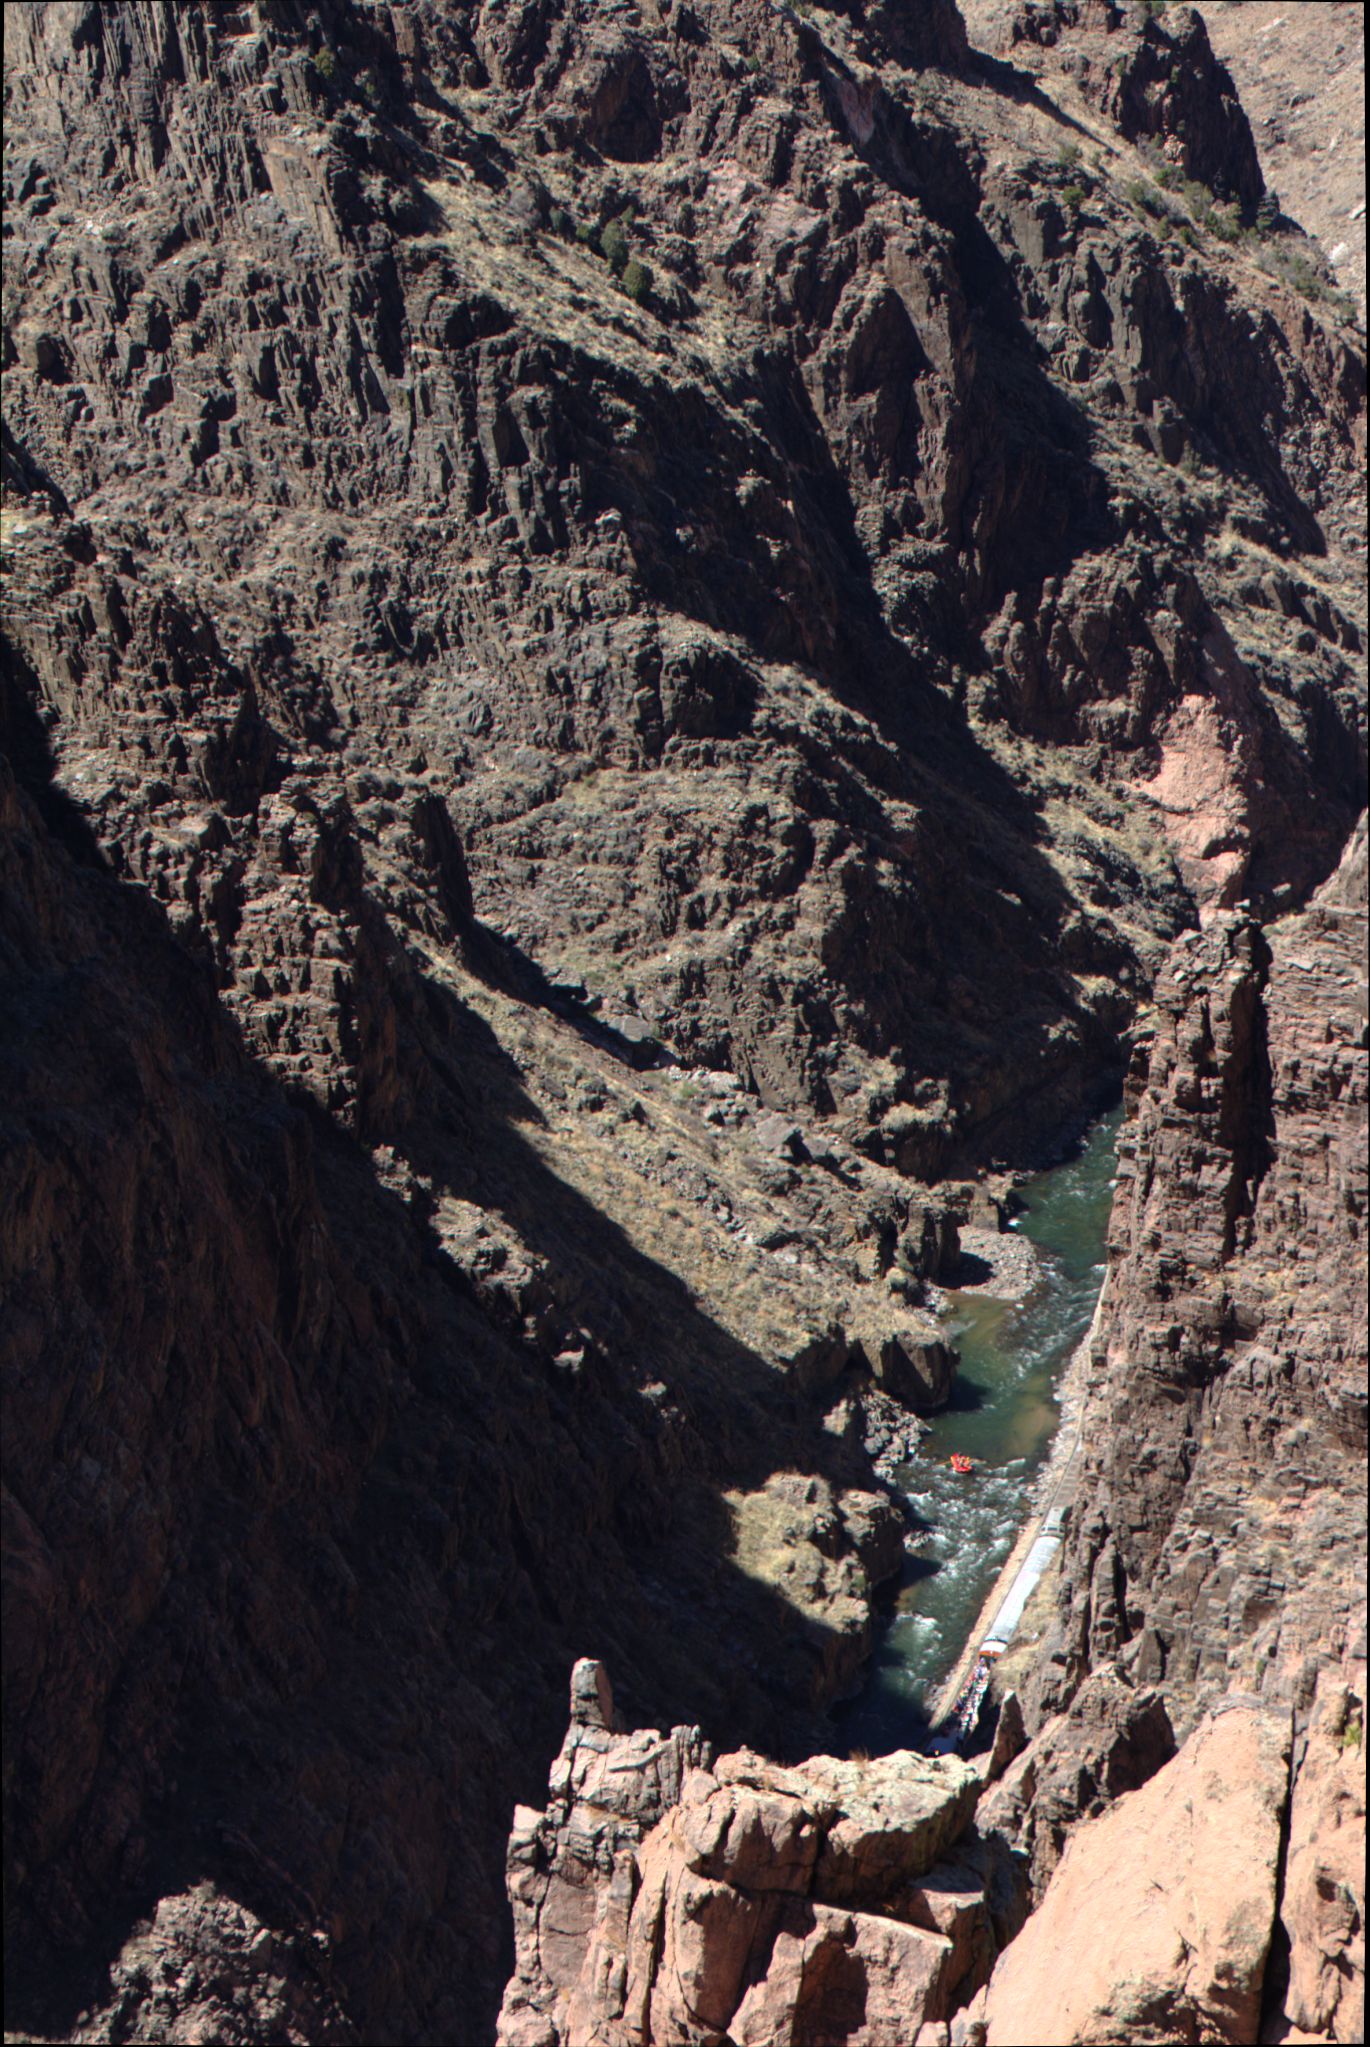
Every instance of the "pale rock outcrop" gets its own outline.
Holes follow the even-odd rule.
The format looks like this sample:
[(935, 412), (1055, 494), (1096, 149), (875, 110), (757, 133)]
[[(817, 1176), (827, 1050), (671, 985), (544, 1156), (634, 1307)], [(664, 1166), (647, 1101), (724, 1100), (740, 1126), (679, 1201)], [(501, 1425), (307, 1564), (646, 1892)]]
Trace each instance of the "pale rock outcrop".
[(636, 2047), (648, 2042), (773, 2047), (838, 2037), (856, 2047), (901, 2047), (912, 2024), (945, 2020), (956, 2003), (985, 1980), (1001, 1941), (987, 1893), (997, 1883), (992, 1858), (973, 1840), (944, 1860), (970, 1827), (980, 1790), (980, 1775), (961, 1759), (900, 1753), (867, 1763), (820, 1756), (788, 1769), (744, 1750), (711, 1763), (696, 1730), (615, 1735), (607, 1681), (598, 1665), (585, 1660), (573, 1680), (573, 1722), (551, 1778), (552, 1797), (545, 1815), (520, 1808), (510, 1846), (509, 1887), (515, 1922), (516, 1966), (500, 2018), (500, 2047)]
[(988, 2047), (1111, 2047), (1115, 2042), (1254, 2041), (1258, 2031), (1263, 1983), (1275, 1919), (1281, 1824), (1289, 1761), (1287, 1720), (1255, 1702), (1233, 1699), (1203, 1721), (1175, 1758), (1145, 1786), (1075, 1832), (1038, 1910), (999, 1963), (974, 2015), (984, 2021)]
[(1289, 1979), (1279, 2015), (1262, 2037), (1285, 2042), (1303, 2037), (1351, 2043), (1365, 2039), (1365, 1776), (1364, 1731), (1365, 1667), (1363, 1630), (1359, 1657), (1343, 1672), (1327, 1673), (1320, 1679), (1304, 1750), (1293, 1783), (1281, 1908), (1282, 1932), (1289, 1946)]

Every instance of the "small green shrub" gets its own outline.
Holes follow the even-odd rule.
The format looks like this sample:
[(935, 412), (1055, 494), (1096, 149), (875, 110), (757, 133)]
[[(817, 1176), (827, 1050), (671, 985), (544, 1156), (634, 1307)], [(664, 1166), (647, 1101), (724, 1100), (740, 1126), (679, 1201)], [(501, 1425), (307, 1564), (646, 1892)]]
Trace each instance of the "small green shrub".
[(1327, 295), (1327, 288), (1324, 281), (1307, 257), (1299, 251), (1289, 259), (1284, 272), (1288, 282), (1302, 295), (1311, 299), (1319, 299)]
[(335, 81), (338, 70), (338, 60), (335, 52), (326, 46), (314, 54), (312, 61), (315, 68), (324, 79), (331, 83)]
[(594, 248), (598, 246), (599, 237), (597, 228), (592, 223), (581, 223), (575, 227), (575, 239), (583, 246)]
[(1155, 168), (1153, 175), (1157, 184), (1167, 190), (1173, 189), (1181, 183), (1180, 174), (1173, 164), (1163, 161)]
[(549, 217), (549, 224), (553, 232), (563, 239), (570, 239), (576, 236), (577, 230), (573, 217), (567, 208), (558, 206), (553, 209)]
[(1080, 146), (1071, 140), (1063, 143), (1058, 151), (1056, 160), (1059, 167), (1063, 169), (1072, 169), (1081, 161), (1082, 153)]
[(1071, 184), (1064, 188), (1061, 196), (1063, 203), (1072, 217), (1077, 216), (1084, 202), (1085, 192), (1078, 184)]
[(1134, 180), (1125, 187), (1125, 194), (1132, 204), (1155, 220), (1174, 226), (1179, 220), (1180, 215), (1174, 206), (1155, 185), (1145, 180)]
[(636, 258), (630, 258), (623, 269), (621, 281), (624, 291), (638, 304), (645, 304), (650, 297), (653, 280), (653, 273), (650, 266)]
[(1278, 228), (1282, 217), (1278, 194), (1272, 189), (1268, 189), (1262, 197), (1256, 209), (1255, 224), (1258, 231), (1264, 234), (1274, 233)]
[(1216, 207), (1209, 212), (1203, 224), (1216, 238), (1225, 243), (1235, 243), (1240, 239), (1241, 231), (1239, 223), (1230, 210)]
[(601, 230), (599, 236), (599, 249), (615, 276), (622, 276), (629, 259), (629, 247), (626, 230), (621, 218), (609, 222)]
[(1357, 1751), (1361, 1748), (1363, 1739), (1363, 1721), (1359, 1718), (1351, 1718), (1343, 1731), (1341, 1741), (1343, 1751)]

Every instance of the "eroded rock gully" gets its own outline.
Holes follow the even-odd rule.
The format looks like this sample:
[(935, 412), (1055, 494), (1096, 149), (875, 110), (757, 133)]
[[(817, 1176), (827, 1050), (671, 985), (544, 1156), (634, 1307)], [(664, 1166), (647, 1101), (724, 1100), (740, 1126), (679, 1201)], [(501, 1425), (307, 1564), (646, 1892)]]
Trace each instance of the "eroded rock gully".
[[(6, 7), (3, 807), (6, 1989), (19, 2023), (87, 2038), (488, 2039), (511, 1958), (501, 1870), (514, 1801), (529, 1894), (559, 1867), (587, 2026), (604, 2012), (704, 2036), (735, 1989), (755, 2041), (903, 2027), (910, 1980), (934, 2030), (980, 1989), (1027, 1902), (1159, 1767), (1179, 1768), (1233, 1685), (1294, 1720), (1282, 1892), (1258, 2003), (1350, 2038), (1360, 1906), (1349, 1902), (1362, 1644), (1345, 1604), (1363, 1329), (1348, 1290), (1355, 1236), (1354, 869), (1317, 900), (1363, 801), (1363, 372), (1355, 335), (1214, 234), (1189, 236), (1128, 196), (1160, 153), (1250, 208), (1260, 190), (1236, 103), (1192, 20), (1058, 4), (1052, 33), (983, 57), (950, 4), (802, 12), (746, 0), (632, 7), (235, 4)], [(947, 1377), (925, 1295), (952, 1264), (978, 1169), (1022, 1161), (1148, 1046), (1094, 1397), (1149, 1448), (1126, 1469), (1100, 1430), (1023, 1755), (978, 1808), (954, 1770), (810, 1763), (825, 1703), (853, 1681), (904, 1527), (868, 1456)], [(550, 1820), (532, 1823), (576, 1657), (611, 1668), (629, 1717), (748, 1747), (707, 1770), (703, 1738), (576, 1737)], [(951, 1781), (946, 1837), (901, 1863), (910, 1784)], [(628, 1856), (656, 1900), (651, 1965), (629, 1942)], [(562, 2024), (520, 1945), (525, 2023)], [(565, 1838), (582, 1770), (608, 1831)], [(861, 1837), (847, 1892), (821, 1874), (843, 1827)], [(793, 1849), (780, 1890), (757, 1874), (781, 1834)]]

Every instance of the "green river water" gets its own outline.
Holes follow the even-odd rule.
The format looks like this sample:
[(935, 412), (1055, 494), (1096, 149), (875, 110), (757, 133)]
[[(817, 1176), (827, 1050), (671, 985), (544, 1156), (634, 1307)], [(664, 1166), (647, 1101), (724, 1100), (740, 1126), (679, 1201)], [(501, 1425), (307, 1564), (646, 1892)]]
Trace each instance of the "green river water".
[[(1060, 1418), (1055, 1393), (1066, 1363), (1089, 1328), (1103, 1276), (1105, 1242), (1122, 1108), (1095, 1122), (1074, 1157), (1034, 1177), (1021, 1189), (1026, 1206), (1015, 1225), (1042, 1253), (1041, 1280), (1027, 1297), (1013, 1305), (981, 1295), (950, 1292), (946, 1326), (962, 1357), (950, 1407), (935, 1418), (916, 1459), (899, 1473), (921, 1536), (918, 1555), (907, 1558), (892, 1614), (880, 1631), (864, 1691), (834, 1716), (845, 1744), (876, 1754), (921, 1743), (933, 1697), (955, 1664), (1032, 1505), (1033, 1482), (1044, 1461)], [(972, 1476), (959, 1478), (948, 1468), (951, 1451), (962, 1451), (977, 1461)]]

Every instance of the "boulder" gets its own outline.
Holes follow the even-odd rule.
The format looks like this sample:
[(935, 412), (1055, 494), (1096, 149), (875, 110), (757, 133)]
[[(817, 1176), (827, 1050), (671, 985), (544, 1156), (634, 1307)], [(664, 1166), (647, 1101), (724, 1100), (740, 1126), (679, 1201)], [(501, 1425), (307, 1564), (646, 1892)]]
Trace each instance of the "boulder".
[(895, 1331), (882, 1342), (871, 1367), (880, 1387), (915, 1413), (928, 1414), (946, 1406), (958, 1361), (957, 1351), (943, 1340), (908, 1329)]

